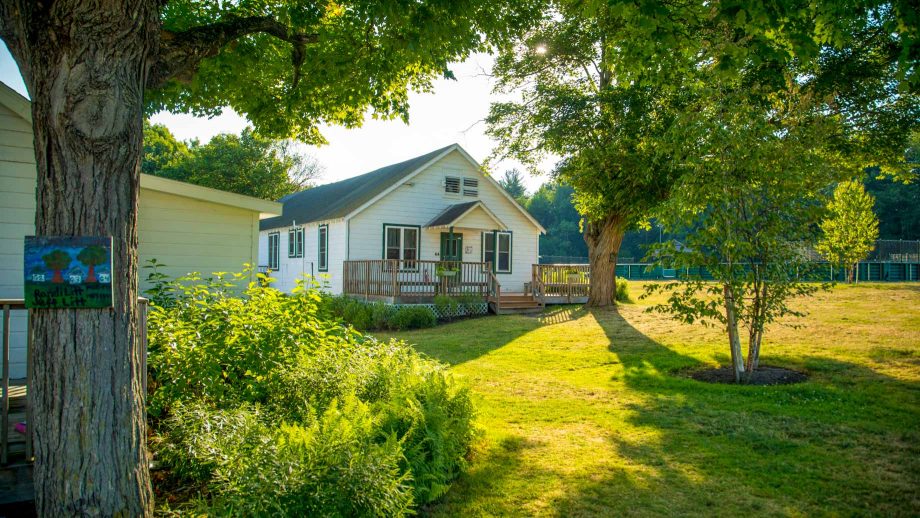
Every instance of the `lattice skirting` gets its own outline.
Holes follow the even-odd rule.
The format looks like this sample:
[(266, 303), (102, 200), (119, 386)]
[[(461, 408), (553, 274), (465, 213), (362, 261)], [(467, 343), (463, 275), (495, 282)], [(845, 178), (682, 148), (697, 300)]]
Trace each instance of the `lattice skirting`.
[(477, 303), (460, 304), (450, 307), (440, 307), (434, 304), (394, 304), (393, 306), (398, 308), (405, 307), (426, 307), (430, 309), (439, 320), (451, 318), (470, 316), (483, 315), (488, 314), (488, 302), (479, 302)]

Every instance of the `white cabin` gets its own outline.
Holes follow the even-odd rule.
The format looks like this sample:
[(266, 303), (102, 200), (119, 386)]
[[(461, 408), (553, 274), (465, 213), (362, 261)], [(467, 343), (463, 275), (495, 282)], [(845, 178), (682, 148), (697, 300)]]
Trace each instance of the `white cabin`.
[(504, 292), (523, 293), (532, 276), (532, 265), (538, 263), (538, 237), (545, 231), (538, 221), (501, 188), (461, 146), (454, 144), (417, 157), (342, 181), (305, 190), (282, 198), (282, 215), (260, 221), (259, 265), (272, 272), (277, 287), (285, 291), (293, 290), (299, 278), (312, 276), (323, 282), (332, 293), (355, 292), (346, 285), (346, 270), (359, 268), (385, 270), (388, 264), (396, 264), (401, 275), (399, 282), (412, 282), (421, 293), (421, 285), (434, 283), (446, 274), (441, 264), (463, 270), (460, 275), (466, 277), (467, 263), (480, 263), (479, 271), (489, 265)]

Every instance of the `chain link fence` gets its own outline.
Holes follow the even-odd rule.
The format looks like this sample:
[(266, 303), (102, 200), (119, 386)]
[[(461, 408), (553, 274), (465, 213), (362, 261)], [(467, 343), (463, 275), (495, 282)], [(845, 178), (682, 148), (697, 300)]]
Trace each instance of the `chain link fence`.
[[(873, 250), (863, 262), (920, 263), (920, 240), (877, 240)], [(577, 256), (549, 255), (540, 255), (539, 264), (585, 264), (589, 262), (587, 257)], [(643, 263), (642, 258), (619, 256), (617, 264), (638, 264)], [(825, 259), (816, 251), (811, 249), (806, 252), (810, 260), (817, 262), (825, 262)]]

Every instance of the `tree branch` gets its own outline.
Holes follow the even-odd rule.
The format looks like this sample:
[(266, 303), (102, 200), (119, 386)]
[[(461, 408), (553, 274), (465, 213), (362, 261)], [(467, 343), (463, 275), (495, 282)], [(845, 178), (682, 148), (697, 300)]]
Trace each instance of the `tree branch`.
[(148, 75), (147, 88), (154, 88), (163, 84), (170, 79), (190, 80), (203, 59), (214, 56), (227, 44), (245, 35), (260, 33), (268, 34), (293, 45), (292, 60), (294, 71), (294, 87), (298, 83), (306, 45), (318, 41), (318, 34), (301, 34), (293, 32), (289, 27), (268, 16), (252, 16), (250, 17), (233, 17), (212, 24), (194, 27), (182, 32), (161, 31), (160, 49)]

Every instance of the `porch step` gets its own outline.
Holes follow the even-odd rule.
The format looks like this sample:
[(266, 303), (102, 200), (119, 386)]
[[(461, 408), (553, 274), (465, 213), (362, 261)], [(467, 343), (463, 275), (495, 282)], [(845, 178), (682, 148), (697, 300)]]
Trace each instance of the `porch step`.
[(497, 314), (529, 314), (542, 312), (543, 308), (541, 304), (532, 295), (516, 294), (500, 296), (500, 305), (490, 304), (490, 308)]

